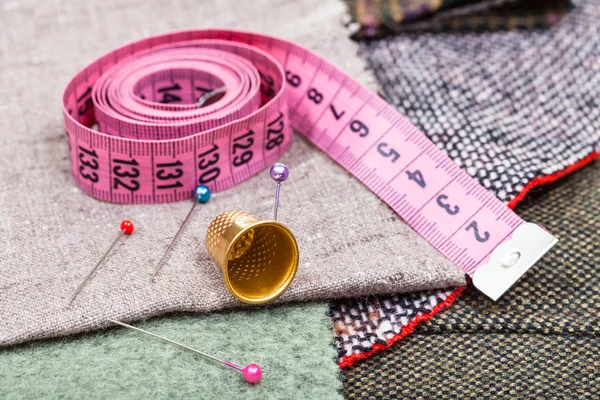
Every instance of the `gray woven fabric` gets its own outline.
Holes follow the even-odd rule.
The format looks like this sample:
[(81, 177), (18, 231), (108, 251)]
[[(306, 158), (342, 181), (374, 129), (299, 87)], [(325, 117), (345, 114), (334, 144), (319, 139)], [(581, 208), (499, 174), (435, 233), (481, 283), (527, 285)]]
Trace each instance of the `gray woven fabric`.
[[(79, 191), (72, 180), (60, 109), (61, 93), (68, 80), (79, 68), (115, 46), (150, 34), (194, 26), (221, 26), (265, 32), (295, 40), (324, 55), (362, 81), (369, 81), (355, 50), (338, 21), (345, 9), (337, 0), (280, 1), (275, 5), (268, 1), (252, 2), (223, 1), (215, 2), (180, 1), (164, 3), (162, 7), (140, 0), (106, 3), (99, 0), (73, 4), (54, 0), (40, 3), (32, 1), (7, 2), (0, 5), (0, 170), (0, 239), (0, 346), (103, 327), (107, 318), (133, 320), (172, 311), (208, 311), (242, 305), (226, 291), (220, 272), (207, 255), (203, 237), (212, 218), (227, 209), (239, 209), (270, 219), (275, 188), (267, 172), (223, 193), (215, 194), (208, 204), (197, 207), (190, 223), (176, 245), (155, 284), (150, 283), (151, 273), (192, 203), (153, 205), (115, 205), (97, 201)], [(292, 149), (282, 160), (290, 166), (291, 178), (283, 185), (280, 218), (295, 232), (301, 251), (301, 262), (295, 282), (279, 301), (305, 300), (439, 288), (464, 284), (463, 274), (419, 237), (377, 198), (315, 148), (298, 137)], [(134, 221), (138, 230), (121, 242), (71, 306), (66, 305), (71, 294), (118, 233), (118, 223), (126, 217)]]

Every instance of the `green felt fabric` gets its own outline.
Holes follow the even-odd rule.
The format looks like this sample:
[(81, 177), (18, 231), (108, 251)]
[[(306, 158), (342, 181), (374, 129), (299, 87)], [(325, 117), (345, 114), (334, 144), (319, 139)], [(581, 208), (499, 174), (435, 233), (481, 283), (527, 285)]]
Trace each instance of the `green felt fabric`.
[(336, 363), (327, 305), (323, 303), (310, 304), (291, 304), (286, 306), (221, 313), (206, 316), (180, 315), (149, 320), (133, 325), (167, 337), (243, 366), (255, 362), (263, 367), (263, 379), (257, 386), (246, 383), (239, 372), (162, 341), (125, 328), (109, 328), (100, 332), (55, 340), (41, 341), (0, 350), (0, 399), (151, 399), (182, 398), (209, 399), (342, 399), (338, 367)]

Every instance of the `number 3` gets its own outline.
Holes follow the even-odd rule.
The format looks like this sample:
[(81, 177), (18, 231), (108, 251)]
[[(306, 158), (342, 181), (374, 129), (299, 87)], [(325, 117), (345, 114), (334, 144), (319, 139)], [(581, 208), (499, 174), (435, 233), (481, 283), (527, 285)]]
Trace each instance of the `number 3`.
[(444, 194), (437, 196), (437, 204), (444, 209), (445, 209), (448, 214), (453, 215), (457, 214), (460, 210), (458, 206), (450, 206), (442, 201), (448, 199), (448, 196)]

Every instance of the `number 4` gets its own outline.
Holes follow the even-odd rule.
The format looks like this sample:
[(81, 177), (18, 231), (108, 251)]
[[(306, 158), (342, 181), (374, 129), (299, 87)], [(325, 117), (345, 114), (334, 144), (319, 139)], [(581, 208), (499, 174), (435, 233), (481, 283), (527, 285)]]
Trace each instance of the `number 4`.
[(414, 172), (406, 171), (409, 180), (412, 180), (416, 182), (421, 188), (425, 188), (426, 187), (426, 183), (422, 174), (418, 169)]

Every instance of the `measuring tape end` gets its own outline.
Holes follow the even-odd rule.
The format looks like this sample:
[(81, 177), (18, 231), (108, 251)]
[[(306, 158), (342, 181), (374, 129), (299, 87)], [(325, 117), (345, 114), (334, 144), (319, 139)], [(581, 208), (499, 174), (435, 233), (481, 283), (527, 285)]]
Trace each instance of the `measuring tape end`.
[(513, 233), (511, 238), (505, 241), (492, 252), (487, 263), (480, 266), (473, 274), (472, 279), (474, 286), (493, 300), (497, 300), (548, 251), (557, 243), (558, 239), (536, 224), (527, 222), (519, 226)]

